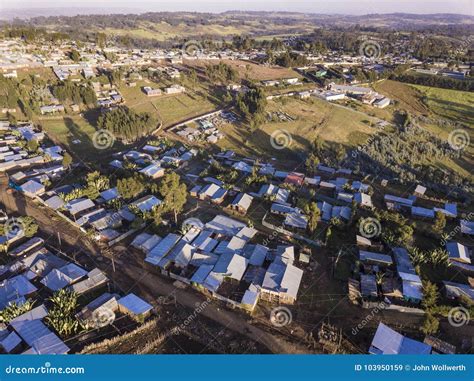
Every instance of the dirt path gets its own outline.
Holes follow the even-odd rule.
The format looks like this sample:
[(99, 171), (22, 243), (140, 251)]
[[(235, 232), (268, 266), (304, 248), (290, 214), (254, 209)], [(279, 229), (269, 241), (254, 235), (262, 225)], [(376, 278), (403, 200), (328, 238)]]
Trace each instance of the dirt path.
[[(59, 217), (52, 211), (40, 205), (36, 205), (34, 201), (25, 197), (17, 192), (13, 193), (7, 193), (7, 185), (4, 177), (0, 179), (0, 189), (1, 201), (4, 205), (7, 213), (30, 216), (36, 219), (47, 243), (56, 245), (58, 241), (58, 232), (61, 238), (62, 245), (78, 252), (82, 251), (90, 255), (96, 266), (106, 273), (111, 280), (124, 292), (134, 292), (146, 299), (156, 306), (158, 298), (174, 294), (177, 303), (192, 310), (205, 301), (205, 296), (188, 289), (181, 290), (174, 287), (171, 280), (150, 273), (131, 256), (127, 258), (127, 263), (119, 259), (115, 263), (116, 270), (114, 274), (110, 261), (103, 258), (102, 253), (97, 244), (89, 239), (80, 231)], [(274, 353), (308, 353), (307, 347), (301, 345), (296, 345), (267, 331), (249, 324), (242, 314), (221, 308), (211, 303), (200, 313), (218, 324), (261, 343)]]

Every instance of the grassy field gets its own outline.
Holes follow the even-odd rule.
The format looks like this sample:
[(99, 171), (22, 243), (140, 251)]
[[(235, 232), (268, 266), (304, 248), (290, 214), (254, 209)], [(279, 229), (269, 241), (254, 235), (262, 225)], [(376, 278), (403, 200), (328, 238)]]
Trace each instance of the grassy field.
[[(96, 130), (89, 122), (79, 115), (73, 116), (56, 117), (48, 118), (42, 118), (36, 122), (41, 125), (43, 129), (53, 141), (69, 148), (72, 154), (82, 161), (88, 163), (100, 161), (104, 154), (109, 154), (111, 150), (100, 150), (93, 146), (93, 137)], [(119, 142), (115, 142), (112, 149), (116, 150), (121, 149)]]
[(208, 90), (203, 87), (197, 88), (195, 92), (189, 89), (185, 94), (173, 95), (165, 95), (154, 97), (148, 97), (142, 90), (142, 86), (150, 86), (154, 88), (163, 87), (158, 84), (143, 81), (139, 81), (136, 87), (131, 87), (121, 86), (120, 91), (124, 98), (127, 106), (139, 112), (148, 112), (155, 116), (162, 121), (165, 128), (177, 122), (191, 118), (204, 113), (212, 111), (218, 108), (217, 101), (209, 96)]
[[(222, 60), (220, 61), (234, 68), (237, 72), (240, 78), (247, 78), (253, 80), (266, 80), (288, 78), (296, 78), (294, 77), (303, 78), (298, 73), (288, 68), (273, 66), (265, 66), (246, 61), (232, 60)], [(206, 65), (218, 63), (214, 60), (187, 60), (185, 62), (186, 66), (192, 67), (198, 69), (203, 69)]]
[(395, 107), (405, 110), (413, 114), (420, 115), (429, 115), (429, 110), (422, 100), (422, 94), (415, 88), (409, 85), (399, 82), (389, 80), (385, 80), (375, 84), (374, 89), (380, 93), (387, 96), (395, 102)]
[[(284, 111), (296, 120), (288, 122), (267, 122), (256, 131), (250, 132), (245, 128), (233, 125), (227, 125), (222, 129), (226, 136), (219, 144), (220, 148), (232, 149), (242, 154), (257, 157), (275, 158), (280, 160), (280, 164), (286, 164), (292, 166), (300, 164), (316, 138), (323, 140), (329, 145), (341, 144), (348, 148), (366, 143), (368, 137), (377, 130), (367, 125), (370, 118), (349, 110), (343, 109), (322, 100), (316, 99), (308, 102), (288, 97), (285, 102), (277, 101), (269, 101), (268, 111)], [(275, 149), (272, 145), (271, 135), (283, 137), (286, 135), (289, 146), (284, 149)]]
[[(466, 147), (461, 153), (459, 160), (450, 160), (434, 161), (430, 163), (439, 168), (444, 168), (451, 169), (462, 175), (473, 178), (471, 169), (474, 164), (474, 147), (472, 143), (474, 140), (474, 94), (469, 92), (407, 84), (388, 80), (379, 83), (374, 86), (377, 91), (388, 96), (396, 101), (395, 108), (404, 109), (414, 115), (422, 115), (429, 118), (426, 122), (420, 124), (439, 138), (447, 141), (451, 132), (460, 128), (453, 123), (460, 123), (465, 126), (464, 130), (469, 134), (471, 144)], [(446, 126), (436, 122), (446, 120), (451, 126)]]
[(411, 85), (422, 94), (423, 100), (431, 112), (444, 118), (450, 120), (464, 123), (469, 126), (474, 128), (474, 93), (461, 91), (415, 85)]

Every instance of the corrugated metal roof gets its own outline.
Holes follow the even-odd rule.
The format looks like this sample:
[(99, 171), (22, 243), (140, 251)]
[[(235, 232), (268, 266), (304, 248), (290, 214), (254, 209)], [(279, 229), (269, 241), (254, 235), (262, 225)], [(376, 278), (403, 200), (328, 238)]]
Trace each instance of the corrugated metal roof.
[(372, 342), (371, 348), (368, 352), (375, 354), (430, 354), (432, 347), (418, 341), (405, 337), (382, 323), (380, 323)]
[(117, 301), (120, 306), (127, 309), (127, 310), (136, 315), (140, 315), (145, 313), (151, 311), (153, 307), (148, 303), (134, 294), (130, 293)]

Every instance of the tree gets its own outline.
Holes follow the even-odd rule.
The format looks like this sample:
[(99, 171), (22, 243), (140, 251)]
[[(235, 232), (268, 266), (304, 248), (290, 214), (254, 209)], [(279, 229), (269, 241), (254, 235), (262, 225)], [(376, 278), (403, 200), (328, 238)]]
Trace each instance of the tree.
[(433, 226), (433, 229), (436, 233), (441, 234), (443, 231), (446, 225), (446, 217), (444, 213), (437, 211), (436, 214), (435, 222)]
[(319, 165), (320, 161), (318, 157), (313, 153), (310, 153), (310, 154), (306, 160), (305, 165), (309, 172), (313, 174), (316, 173), (318, 165)]
[(80, 55), (78, 51), (76, 50), (72, 50), (70, 53), (70, 57), (74, 62), (78, 62), (80, 59)]
[(433, 334), (437, 332), (439, 328), (439, 320), (433, 314), (429, 313), (427, 313), (424, 320), (423, 324), (420, 328), (421, 331), (426, 335), (428, 335)]
[(129, 178), (119, 179), (117, 182), (117, 190), (123, 199), (130, 199), (134, 198), (144, 191), (145, 187), (142, 181), (137, 177), (131, 177)]
[(312, 202), (308, 204), (307, 203), (305, 210), (305, 212), (308, 216), (308, 228), (311, 233), (312, 233), (316, 230), (318, 222), (319, 222), (321, 213), (319, 208), (318, 207), (316, 202)]
[(10, 126), (15, 126), (17, 124), (17, 120), (15, 116), (15, 115), (11, 114), (13, 113), (8, 112), (7, 115), (8, 121)]
[(72, 163), (72, 159), (71, 155), (67, 152), (65, 152), (63, 156), (62, 164), (64, 168), (68, 169)]
[(427, 281), (423, 283), (423, 297), (422, 306), (428, 311), (432, 310), (436, 305), (439, 298), (439, 295), (437, 286), (433, 283), (429, 281)]
[(122, 106), (101, 115), (98, 119), (97, 124), (100, 129), (105, 129), (111, 132), (115, 136), (123, 139), (127, 141), (134, 141), (143, 136), (153, 131), (156, 126), (156, 122), (149, 113), (138, 113), (124, 106)]
[(165, 210), (173, 211), (174, 215), (175, 223), (177, 223), (177, 215), (183, 208), (187, 200), (187, 189), (185, 183), (180, 183), (180, 179), (179, 175), (173, 172), (166, 175), (163, 179), (159, 187), (159, 191), (163, 198)]
[(39, 146), (39, 144), (37, 140), (36, 139), (32, 139), (28, 141), (27, 146), (28, 150), (31, 152), (36, 152), (38, 150)]

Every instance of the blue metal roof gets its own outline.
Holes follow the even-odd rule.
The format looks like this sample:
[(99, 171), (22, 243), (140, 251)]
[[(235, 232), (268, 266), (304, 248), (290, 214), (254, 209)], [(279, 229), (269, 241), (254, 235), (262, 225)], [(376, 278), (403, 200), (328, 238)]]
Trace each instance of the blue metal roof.
[(423, 343), (406, 337), (395, 331), (382, 323), (380, 323), (372, 342), (369, 352), (373, 354), (430, 354), (432, 347)]

